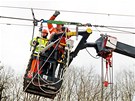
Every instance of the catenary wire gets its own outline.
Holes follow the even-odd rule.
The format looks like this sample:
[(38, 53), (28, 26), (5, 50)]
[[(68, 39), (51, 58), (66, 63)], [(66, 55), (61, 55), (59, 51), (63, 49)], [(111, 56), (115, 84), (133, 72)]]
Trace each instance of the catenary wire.
[(11, 19), (21, 20), (30, 21), (35, 21), (32, 19), (21, 18), (13, 17), (1, 16), (0, 17), (0, 18), (4, 18)]
[[(92, 25), (90, 24), (91, 27), (101, 27), (101, 28), (104, 28), (104, 27), (109, 27), (109, 28), (124, 28), (124, 29), (135, 29), (135, 27), (126, 27), (126, 26), (105, 26), (105, 25), (94, 25), (94, 24)], [(7, 19), (26, 20), (26, 21), (34, 21), (34, 19), (18, 18), (17, 17), (0, 16), (0, 18), (7, 18)], [(40, 20), (37, 20), (37, 21), (40, 21)], [(89, 23), (86, 23), (89, 24)], [(41, 19), (42, 20), (42, 19)]]
[(98, 27), (105, 28), (106, 27), (111, 28), (115, 28), (128, 29), (135, 29), (135, 27), (131, 27), (123, 26), (111, 26), (99, 25), (90, 25), (93, 27)]
[[(97, 15), (101, 15), (114, 16), (118, 16), (131, 17), (135, 17), (135, 15), (119, 14), (111, 13), (104, 13), (92, 12), (88, 12), (84, 11), (86, 12), (82, 11), (78, 11), (66, 10), (60, 10), (58, 11), (65, 12), (78, 13), (91, 14)], [(13, 6), (0, 6), (1, 7), (6, 8), (10, 8), (23, 9), (32, 9), (28, 7), (19, 7), (15, 6), (17, 7)], [(35, 10), (40, 10), (51, 11), (55, 11), (55, 9), (50, 9), (36, 8), (31, 8)]]
[[(97, 25), (89, 25), (91, 26), (97, 28), (95, 27), (107, 28), (113, 30), (115, 30), (129, 33), (134, 34), (134, 32), (127, 31), (116, 29), (114, 28), (119, 28), (132, 29), (130, 28), (135, 29), (134, 27), (129, 27), (115, 26), (111, 26)], [(20, 18), (12, 17), (0, 16), (0, 18), (14, 19), (19, 20), (33, 21), (35, 20), (33, 19)], [(37, 21), (38, 21), (38, 20), (37, 19)]]
[[(97, 25), (92, 25), (90, 26), (97, 27), (103, 27), (113, 30), (115, 30), (128, 33), (135, 34), (134, 32), (127, 31), (116, 29), (113, 28), (120, 28), (131, 29), (135, 29), (134, 27), (130, 27), (116, 26), (111, 26)], [(35, 21), (33, 19), (19, 18), (14, 17), (10, 17), (0, 16), (0, 18), (4, 18), (13, 19), (24, 20), (31, 21)], [(31, 9), (31, 8), (24, 7), (20, 7), (6, 6), (0, 6), (1, 7), (10, 8), (14, 8), (27, 9)], [(40, 9), (40, 8), (32, 8), (35, 9), (41, 10)], [(43, 9), (46, 10), (53, 10), (51, 9)]]
[[(113, 33), (126, 34), (134, 34), (134, 32), (130, 32), (122, 30), (114, 29), (108, 27), (108, 29), (115, 30), (117, 31), (104, 30), (99, 30), (95, 27), (97, 29), (92, 31), (97, 32), (101, 32), (99, 33), (103, 32), (108, 33)], [(22, 26), (27, 26), (25, 27), (30, 26), (30, 27), (34, 25), (23, 24), (19, 24), (11, 23), (0, 23), (2, 25), (9, 25)], [(70, 28), (71, 30), (75, 30), (75, 28)], [(42, 26), (46, 28), (48, 27), (46, 26)], [(85, 30), (80, 28), (79, 28), (81, 30)], [(132, 26), (131, 29), (133, 29)], [(36, 26), (39, 27), (41, 26)], [(114, 27), (116, 26), (111, 26)], [(107, 27), (106, 26), (106, 28), (107, 28)], [(130, 27), (129, 26), (129, 28), (130, 28)]]
[(106, 27), (105, 28), (113, 30), (122, 32), (126, 33), (135, 34), (135, 32), (127, 31), (114, 28)]

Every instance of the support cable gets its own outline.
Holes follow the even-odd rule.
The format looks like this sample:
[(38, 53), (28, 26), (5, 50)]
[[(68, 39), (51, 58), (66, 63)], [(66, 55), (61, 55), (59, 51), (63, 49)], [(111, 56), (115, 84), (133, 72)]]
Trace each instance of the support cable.
[(33, 21), (33, 19), (29, 19), (23, 18), (12, 17), (0, 16), (0, 18), (4, 18), (11, 19), (22, 20), (29, 21)]
[(104, 84), (103, 86), (104, 78), (104, 66), (103, 62), (104, 64), (103, 58), (102, 56), (101, 61), (101, 101), (104, 101)]
[[(101, 15), (112, 16), (116, 16), (123, 17), (121, 16), (126, 17), (135, 17), (135, 15), (122, 14), (108, 13), (104, 13), (92, 12), (88, 12), (84, 11), (86, 12), (82, 11), (78, 11), (64, 10), (60, 10), (58, 11), (65, 12), (78, 13), (88, 14)], [(1, 7), (6, 8), (10, 8), (23, 9), (30, 9), (32, 8), (26, 7), (22, 7), (8, 6), (0, 6)], [(38, 10), (51, 11), (55, 11), (55, 9), (49, 9), (37, 8), (33, 8), (31, 9)]]
[(110, 67), (110, 84), (111, 82), (110, 86), (111, 96), (111, 101), (113, 101), (113, 84), (114, 86), (113, 81), (113, 54), (112, 56), (112, 61), (111, 59), (112, 65), (112, 67)]
[[(111, 28), (115, 28), (128, 29), (135, 29), (135, 27), (131, 27), (121, 26), (112, 26), (98, 25), (91, 25), (91, 26), (96, 28), (97, 27), (101, 27), (102, 28), (106, 27)], [(7, 25), (11, 25), (24, 26), (32, 26), (34, 25), (22, 24), (10, 23), (6, 22), (8, 23), (0, 23), (1, 24)], [(4, 16), (2, 16), (2, 18), (7, 18)], [(34, 20), (30, 19), (28, 20), (32, 21)], [(69, 29), (74, 29), (75, 31), (75, 28), (71, 28)], [(39, 27), (41, 26), (36, 25)], [(43, 26), (46, 27), (48, 26)], [(19, 20), (18, 18), (17, 20)], [(10, 18), (10, 17), (9, 16), (9, 18)], [(15, 17), (15, 19), (16, 19), (16, 18)], [(25, 20), (25, 19), (24, 18), (24, 20)]]
[[(135, 34), (135, 32), (125, 31), (126, 30), (115, 29), (116, 27), (121, 28), (134, 29), (135, 29), (134, 27), (129, 27), (115, 26), (111, 26), (97, 25), (92, 25), (89, 23), (83, 24), (79, 22), (75, 22), (61, 21), (47, 20), (42, 19), (40, 20), (36, 20), (35, 18), (32, 20), (32, 19), (18, 18), (14, 17), (10, 17), (0, 16), (0, 18), (4, 18), (13, 19), (19, 20), (33, 21), (33, 22), (36, 26), (37, 24), (37, 22), (43, 21), (43, 23), (47, 23), (58, 24), (71, 25), (83, 26), (86, 27), (86, 26), (91, 27), (98, 27), (105, 28), (118, 31), (126, 33)], [(112, 28), (113, 27), (115, 28)]]
[(126, 33), (135, 34), (135, 32), (127, 31), (114, 28), (105, 27), (105, 28), (113, 30), (122, 32)]
[[(92, 31), (95, 32), (101, 32), (99, 33), (103, 32), (108, 33), (113, 33), (126, 34), (132, 34), (127, 32), (121, 31), (123, 32), (119, 31), (115, 31), (105, 30), (100, 30), (100, 31), (96, 28), (97, 29)], [(28, 27), (26, 26), (30, 27), (34, 25), (21, 24), (9, 23), (0, 23), (0, 24), (5, 25), (9, 25), (9, 26), (13, 25), (14, 26), (25, 26)], [(70, 28), (71, 30), (75, 30), (75, 28)], [(41, 26), (37, 26), (35, 27), (39, 27)], [(46, 27), (48, 26), (44, 26), (42, 27)], [(81, 29), (79, 30), (83, 30), (85, 29)], [(131, 29), (132, 29), (132, 28), (131, 27)]]
[(96, 57), (91, 54), (88, 50), (86, 47), (86, 49), (87, 53), (92, 57), (96, 59), (99, 59), (101, 57)]

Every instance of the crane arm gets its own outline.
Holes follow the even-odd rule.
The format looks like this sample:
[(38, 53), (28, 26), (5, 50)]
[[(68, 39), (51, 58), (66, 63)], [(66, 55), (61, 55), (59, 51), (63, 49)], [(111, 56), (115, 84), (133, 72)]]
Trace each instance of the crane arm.
[[(95, 43), (86, 43), (86, 47), (94, 47), (96, 49), (97, 53), (101, 52), (102, 51), (108, 51), (112, 50), (117, 53), (128, 56), (134, 58), (135, 58), (135, 47), (118, 41), (117, 40), (115, 37), (111, 37), (114, 39), (108, 38), (112, 36), (104, 35), (102, 36), (98, 39), (97, 39)], [(106, 44), (109, 43), (108, 45)]]
[(114, 52), (124, 55), (134, 58), (135, 58), (135, 47), (125, 44), (121, 42), (117, 42), (116, 49), (115, 48)]
[[(82, 36), (82, 38), (79, 43), (75, 50), (74, 51), (70, 53), (70, 60), (69, 64), (71, 63), (74, 57), (76, 57), (80, 50), (84, 49), (88, 47), (92, 47), (95, 48), (95, 49), (99, 56), (101, 56), (99, 53), (102, 51), (108, 52), (113, 51), (120, 54), (125, 55), (130, 57), (135, 58), (135, 47), (118, 41), (117, 40), (115, 37), (110, 38), (111, 36), (106, 35), (102, 35), (99, 39), (95, 40), (97, 41), (93, 43), (87, 43), (87, 41), (86, 41), (88, 38), (90, 34), (88, 33), (86, 32), (88, 31), (83, 31), (85, 32), (77, 32), (79, 33), (77, 34)], [(109, 43), (111, 44), (106, 44)]]

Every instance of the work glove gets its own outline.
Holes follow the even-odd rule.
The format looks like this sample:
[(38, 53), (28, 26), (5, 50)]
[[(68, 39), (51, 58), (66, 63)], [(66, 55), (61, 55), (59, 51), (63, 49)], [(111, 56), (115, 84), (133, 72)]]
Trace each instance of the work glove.
[(52, 15), (56, 17), (60, 14), (60, 12), (56, 10), (54, 14)]
[(67, 28), (66, 27), (62, 27), (62, 30), (64, 33)]
[(33, 45), (36, 46), (40, 44), (36, 41), (33, 41)]

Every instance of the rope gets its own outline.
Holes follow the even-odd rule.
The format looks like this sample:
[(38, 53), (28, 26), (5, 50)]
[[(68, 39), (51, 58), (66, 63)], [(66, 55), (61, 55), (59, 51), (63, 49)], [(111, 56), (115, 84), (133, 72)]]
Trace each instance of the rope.
[(86, 49), (87, 53), (92, 57), (96, 59), (99, 59), (101, 57), (94, 57), (87, 49), (86, 47)]
[[(48, 60), (52, 54), (54, 52), (55, 48), (54, 49), (48, 57), (44, 63), (39, 70), (39, 72)], [(27, 89), (30, 84), (34, 79), (36, 77), (37, 73), (36, 73), (34, 77), (33, 77), (29, 83), (25, 88), (24, 91)]]
[[(40, 86), (41, 86), (39, 79), (39, 75), (40, 76), (39, 73), (39, 72), (48, 60), (58, 45), (59, 45), (60, 41), (60, 40), (64, 34), (65, 33), (63, 33), (60, 39), (59, 40), (59, 41), (56, 46), (52, 52), (49, 56), (39, 70), (39, 67), (38, 70), (38, 81), (39, 85), (38, 85), (43, 92), (48, 93), (52, 93), (51, 92), (47, 92), (43, 90)], [(29, 83), (25, 89), (24, 92), (30, 84), (36, 76), (37, 74), (37, 72), (33, 78), (32, 79), (30, 83), (29, 81)], [(50, 85), (55, 84), (61, 81), (63, 79), (60, 79), (60, 80), (54, 83), (47, 83), (46, 81), (47, 85), (49, 84)], [(53, 93), (54, 94), (55, 94), (61, 89), (57, 90), (57, 92), (54, 92)], [(40, 77), (40, 78), (41, 78), (42, 77)], [(37, 85), (36, 84), (36, 86), (37, 86)]]
[[(69, 60), (70, 58), (69, 58), (70, 52), (69, 52), (69, 48), (68, 48), (67, 65), (65, 65), (65, 68), (63, 69), (63, 71), (66, 71), (66, 66), (68, 66), (69, 63)], [(59, 88), (59, 90), (56, 91), (56, 92), (47, 92), (43, 90), (43, 89), (39, 86), (41, 90), (46, 93), (52, 93), (52, 94), (55, 94), (58, 93), (61, 90), (62, 84), (61, 87)], [(54, 85), (54, 84), (57, 84), (59, 82), (64, 79), (65, 75), (63, 74), (63, 78), (62, 78), (56, 82), (54, 83), (48, 83), (49, 85)], [(65, 34), (67, 30), (67, 28), (65, 29)], [(64, 33), (63, 33), (64, 34)], [(63, 35), (62, 36), (63, 36)], [(61, 37), (62, 38), (62, 37)], [(66, 37), (67, 38), (67, 37)], [(43, 80), (44, 81), (44, 80)], [(63, 84), (63, 83), (62, 83)]]
[[(52, 91), (52, 92), (47, 92), (43, 90), (43, 89), (39, 86), (42, 91), (46, 93), (57, 94), (61, 90), (61, 87), (62, 87), (63, 83), (62, 84), (61, 87), (55, 92)], [(65, 68), (63, 69), (63, 71), (66, 71), (66, 66), (68, 66), (69, 63), (69, 60), (70, 59), (69, 56), (70, 54), (69, 54), (69, 50), (68, 50), (68, 53), (69, 55), (67, 56), (67, 65), (65, 65)], [(60, 82), (60, 81), (64, 79), (65, 75), (63, 74), (63, 78), (62, 78), (56, 82), (54, 83), (49, 83), (49, 85), (54, 85)], [(66, 33), (67, 28), (65, 29), (65, 33)], [(63, 35), (61, 36), (61, 39), (64, 34), (63, 32)], [(68, 48), (69, 49), (69, 48)], [(44, 80), (43, 80), (44, 81)], [(40, 82), (40, 81), (39, 81)]]

